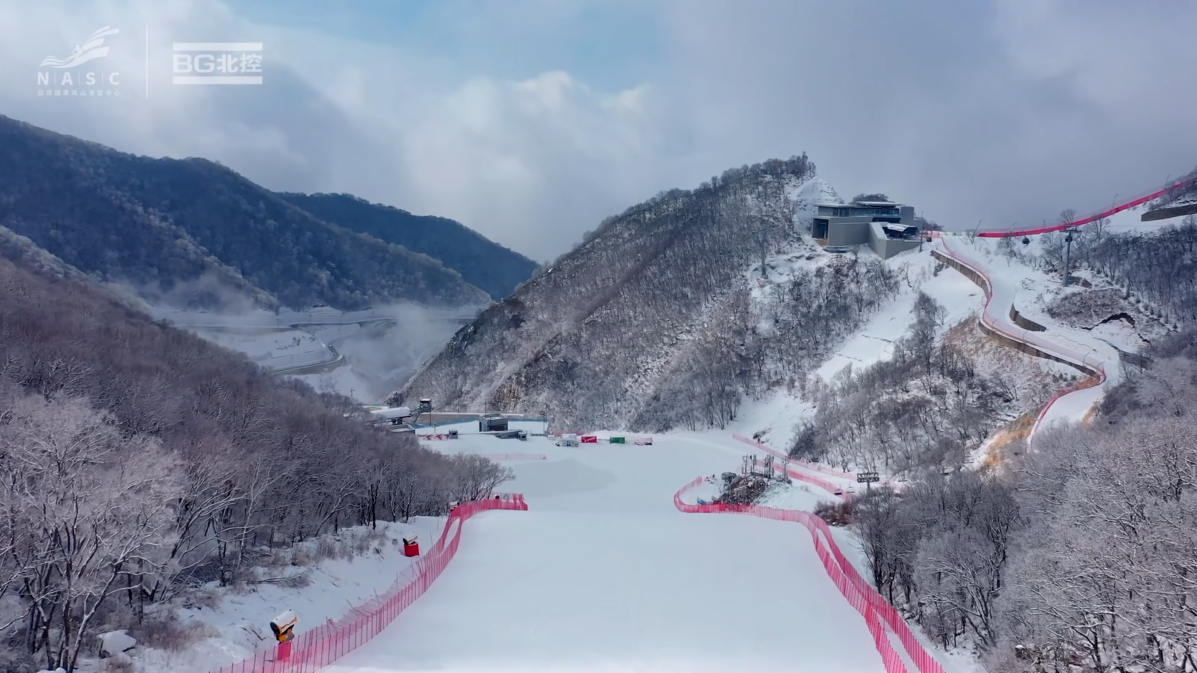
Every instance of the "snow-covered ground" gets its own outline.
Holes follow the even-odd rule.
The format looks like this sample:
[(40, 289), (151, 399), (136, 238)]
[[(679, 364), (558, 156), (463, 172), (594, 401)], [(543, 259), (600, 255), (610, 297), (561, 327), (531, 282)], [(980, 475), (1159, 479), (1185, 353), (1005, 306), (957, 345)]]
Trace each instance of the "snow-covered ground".
[(255, 333), (248, 330), (232, 330), (204, 329), (196, 329), (197, 334), (224, 347), (244, 353), (254, 361), (270, 369), (282, 369), (317, 364), (335, 359), (335, 355), (322, 339), (311, 333), (297, 329), (277, 331), (264, 331)]
[[(485, 454), (544, 454), (547, 460), (504, 460), (517, 477), (502, 489), (524, 493), (533, 509), (528, 512), (489, 512), (469, 521), (459, 555), (431, 590), (381, 635), (328, 670), (354, 673), (431, 670), (475, 671), (600, 670), (880, 670), (881, 663), (863, 619), (843, 599), (822, 568), (805, 530), (792, 524), (741, 517), (682, 515), (672, 507), (672, 493), (695, 476), (738, 470), (741, 455), (762, 452), (731, 438), (729, 431), (657, 435), (652, 446), (598, 444), (567, 448), (540, 437), (522, 441), (475, 434), (476, 421), (438, 425), (437, 432), (458, 428), (461, 439), (425, 442), (440, 451)], [(217, 608), (191, 609), (184, 617), (211, 623), (218, 633), (182, 655), (141, 650), (141, 661), (164, 670), (201, 673), (251, 653), (267, 634), (267, 620), (285, 609), (294, 609), (309, 628), (387, 589), (407, 563), (392, 543), (356, 561), (324, 561), (308, 587), (291, 590), (268, 584), (249, 594), (228, 596)], [(910, 252), (889, 262), (907, 268), (902, 294), (834, 355), (841, 364), (862, 365), (892, 356), (891, 342), (907, 330), (917, 289), (924, 289), (948, 309), (944, 329), (982, 307), (982, 291), (952, 270), (933, 275), (930, 254)], [(783, 448), (796, 422), (814, 410), (791, 394), (781, 394), (745, 407), (732, 430), (748, 435), (768, 427), (765, 441)], [(769, 493), (768, 505), (808, 509), (833, 496), (816, 487), (798, 483)], [(836, 539), (850, 559), (864, 569), (859, 546), (847, 531), (835, 530)], [(341, 376), (338, 387), (357, 385), (351, 369), (344, 367), (315, 379)], [(342, 339), (357, 327), (325, 328), (311, 338)], [(790, 582), (763, 582), (761, 572), (783, 569)], [(430, 542), (439, 532), (438, 521), (428, 520), (420, 534)], [(514, 422), (512, 428), (542, 433), (544, 424)], [(812, 471), (812, 475), (849, 487), (851, 480)], [(717, 489), (710, 485), (694, 497), (713, 497)], [(779, 625), (784, 625), (785, 646), (778, 646)], [(830, 362), (819, 374), (833, 375), (836, 367)], [(393, 541), (403, 530), (387, 531)], [(966, 661), (952, 671), (969, 670)]]
[[(899, 279), (898, 294), (834, 352), (813, 375), (826, 383), (850, 366), (856, 371), (892, 357), (895, 341), (908, 332), (913, 322), (913, 306), (919, 291), (927, 293), (945, 310), (937, 337), (949, 338), (975, 361), (980, 372), (1003, 377), (1023, 402), (1043, 404), (1055, 390), (1085, 377), (1080, 372), (1066, 364), (1027, 355), (985, 339), (966, 319), (980, 315), (987, 305), (984, 291), (961, 273), (943, 266), (930, 252), (940, 243), (900, 254), (887, 261)], [(1136, 330), (1121, 320), (1086, 329), (1070, 328), (1047, 316), (1046, 307), (1059, 293), (1088, 292), (1081, 287), (1065, 288), (1044, 273), (997, 252), (997, 240), (979, 238), (971, 245), (965, 236), (952, 236), (948, 244), (994, 276), (999, 289), (998, 303), (1006, 299), (1005, 309), (991, 305), (988, 315), (1024, 335), (1026, 331), (1010, 323), (1009, 306), (1013, 302), (1022, 314), (1051, 328), (1046, 333), (1031, 333), (1030, 339), (1049, 339), (1061, 354), (1073, 354), (1078, 363), (1090, 359), (1119, 371), (1117, 350), (1138, 351), (1145, 342)], [(776, 389), (762, 400), (746, 400), (728, 429), (746, 436), (760, 435), (760, 440), (782, 450), (790, 446), (801, 423), (813, 420), (815, 407), (796, 390)], [(1062, 419), (1081, 420), (1105, 389), (1094, 389), (1074, 394), (1053, 405), (1046, 417), (1049, 425)], [(797, 267), (821, 263), (822, 255), (797, 246), (770, 258), (770, 282), (780, 282)], [(970, 456), (974, 465), (987, 461), (988, 441)], [(1040, 244), (1035, 240), (1029, 247), (1017, 246), (1024, 254)], [(764, 290), (754, 287), (754, 299), (761, 300)]]
[[(900, 280), (898, 295), (869, 319), (866, 325), (850, 337), (814, 372), (814, 376), (826, 382), (848, 367), (859, 370), (892, 357), (895, 341), (907, 333), (913, 323), (913, 306), (920, 291), (927, 293), (943, 307), (945, 313), (937, 336), (942, 337), (955, 325), (983, 310), (985, 297), (982, 290), (962, 275), (950, 270), (934, 273), (936, 263), (929, 244), (921, 251), (913, 250), (896, 256), (887, 261)], [(761, 440), (776, 447), (788, 447), (792, 441), (798, 424), (813, 419), (815, 407), (798, 392), (778, 389), (763, 399), (745, 401), (729, 429), (749, 437), (762, 431)], [(801, 243), (770, 257), (768, 261), (770, 283), (784, 282), (796, 268), (824, 263), (830, 257)], [(754, 301), (765, 301), (765, 290), (758, 286), (751, 289)], [(811, 191), (822, 192), (823, 186), (816, 185)], [(836, 198), (833, 191), (826, 198)], [(759, 271), (749, 271), (754, 278)]]
[[(378, 637), (325, 670), (342, 673), (380, 673), (400, 671), (876, 671), (883, 667), (864, 620), (844, 599), (821, 565), (806, 530), (793, 524), (747, 517), (681, 514), (672, 506), (672, 493), (694, 477), (738, 470), (741, 455), (758, 451), (720, 431), (656, 435), (652, 446), (598, 444), (558, 448), (552, 439), (504, 440), (474, 432), (476, 424), (464, 422), (442, 426), (460, 430), (460, 439), (426, 442), (449, 453), (536, 452), (546, 460), (507, 462), (517, 477), (501, 488), (526, 494), (531, 512), (487, 512), (468, 521), (458, 555), (432, 588)], [(364, 547), (362, 556), (321, 560), (308, 571), (308, 582), (292, 589), (276, 583), (256, 584), (252, 590), (212, 590), (212, 596), (180, 611), (182, 621), (202, 635), (181, 653), (139, 646), (128, 653), (138, 672), (207, 673), (269, 646), (269, 620), (286, 609), (297, 613), (302, 633), (389, 589), (409, 564), (399, 551), (399, 539), (415, 531), (426, 545), (438, 536), (444, 519), (419, 518), (410, 525), (388, 524), (364, 545), (354, 544), (367, 531), (351, 528), (342, 535), (346, 547)], [(771, 489), (767, 505), (808, 510), (833, 495), (799, 482)], [(849, 559), (864, 570), (859, 544), (847, 530), (832, 532)], [(971, 671), (969, 659), (942, 656), (951, 673)], [(718, 488), (709, 483), (688, 493), (691, 498), (713, 498)], [(516, 421), (512, 427), (536, 432), (542, 424)], [(296, 568), (283, 562), (274, 575), (293, 575)], [(783, 572), (786, 582), (765, 580)]]
[(790, 197), (795, 203), (795, 221), (803, 232), (808, 231), (818, 210), (819, 204), (841, 204), (845, 202), (830, 184), (821, 178), (815, 177), (804, 182), (795, 189), (790, 189)]
[[(460, 439), (425, 442), (429, 446), (449, 453), (544, 454), (545, 460), (507, 460), (517, 479), (502, 488), (526, 494), (530, 512), (488, 512), (469, 521), (459, 554), (436, 584), (382, 634), (327, 670), (345, 673), (381, 673), (389, 671), (710, 670), (881, 670), (881, 663), (864, 623), (827, 578), (804, 529), (790, 524), (744, 517), (684, 515), (672, 508), (671, 494), (694, 477), (738, 470), (740, 456), (759, 451), (730, 437), (731, 430), (749, 436), (764, 429), (763, 441), (784, 449), (796, 424), (814, 411), (794, 394), (781, 391), (762, 401), (746, 403), (729, 431), (657, 435), (652, 446), (601, 444), (557, 448), (550, 439), (532, 437), (526, 442), (476, 434), (476, 422), (439, 425), (437, 431), (459, 429)], [(162, 670), (202, 673), (252, 652), (267, 634), (267, 620), (285, 609), (294, 609), (309, 628), (387, 589), (406, 565), (394, 542), (408, 529), (394, 524), (377, 550), (354, 560), (325, 560), (314, 569), (310, 586), (293, 590), (262, 584), (253, 593), (228, 595), (216, 608), (190, 608), (183, 617), (210, 624), (215, 633), (181, 656), (141, 649), (139, 661)], [(1063, 326), (1045, 313), (1049, 301), (1065, 289), (1043, 273), (997, 253), (996, 241), (952, 236), (951, 249), (995, 279), (989, 317), (1052, 352), (1104, 367), (1112, 381), (1120, 374), (1116, 348), (1138, 350), (1138, 335), (1119, 321), (1086, 331)], [(893, 342), (908, 330), (918, 290), (926, 291), (947, 310), (941, 333), (984, 308), (984, 292), (964, 276), (950, 269), (935, 274), (929, 246), (888, 261), (905, 272), (901, 292), (815, 372), (826, 381), (848, 366), (861, 367), (893, 356)], [(792, 487), (772, 487), (763, 504), (808, 510), (833, 495), (797, 481)], [(1071, 395), (1053, 406), (1051, 420), (1079, 420), (1104, 390), (1098, 388)], [(348, 367), (307, 377), (333, 389), (369, 385), (365, 377)], [(1140, 222), (1141, 209), (1115, 215), (1110, 230), (1147, 231), (1180, 221)], [(833, 535), (854, 566), (866, 570), (859, 543), (848, 530), (834, 529)], [(308, 336), (315, 342), (343, 339), (359, 329), (333, 320)], [(798, 250), (770, 258), (770, 277), (783, 276), (792, 265), (812, 263)], [(1029, 334), (1008, 321), (1010, 304), (1049, 331)], [(975, 670), (977, 664), (964, 653), (939, 657), (952, 673)], [(837, 199), (829, 187), (811, 182), (800, 194), (807, 201)], [(422, 540), (436, 539), (440, 520), (417, 520)], [(715, 496), (715, 485), (707, 483), (690, 493), (695, 499)], [(810, 475), (848, 486), (852, 480), (812, 471)], [(515, 422), (513, 428), (542, 433), (543, 424)], [(1041, 361), (1045, 371), (1071, 371), (1056, 363)], [(277, 350), (263, 338), (258, 352)], [(790, 582), (767, 580), (780, 570)], [(304, 320), (328, 319), (315, 313)]]
[(792, 444), (795, 434), (795, 429), (800, 422), (814, 418), (815, 404), (802, 399), (797, 394), (782, 390), (776, 390), (768, 397), (759, 401), (745, 401), (735, 419), (728, 428), (732, 432), (750, 437), (760, 433), (759, 441), (778, 447), (787, 448)]
[(350, 312), (325, 308), (302, 312), (284, 310), (277, 313), (262, 311), (233, 315), (147, 306), (151, 315), (191, 331), (208, 340), (245, 354), (259, 364), (273, 371), (287, 373), (292, 369), (326, 365), (321, 372), (291, 374), (322, 392), (335, 392), (369, 404), (381, 399), (400, 386), (426, 361), (438, 352), (467, 319), (472, 318), (481, 308), (468, 306), (454, 309), (436, 309), (408, 304)]
[[(278, 569), (259, 569), (259, 578), (267, 581), (244, 587), (220, 589), (213, 584), (206, 589), (209, 599), (196, 599), (191, 606), (178, 609), (179, 622), (190, 631), (200, 634), (186, 649), (178, 652), (154, 649), (141, 644), (127, 653), (139, 672), (207, 673), (240, 661), (266, 648), (273, 641), (269, 621), (287, 609), (298, 615), (297, 633), (306, 631), (345, 614), (354, 606), (362, 604), (391, 588), (411, 562), (401, 554), (401, 539), (415, 533), (422, 545), (431, 545), (440, 534), (445, 518), (417, 517), (409, 524), (380, 522), (378, 532), (362, 527), (346, 529), (335, 538), (301, 544), (293, 553), (287, 552)], [(320, 548), (337, 555), (306, 566), (294, 566), (284, 561), (319, 555)], [(291, 585), (268, 580), (298, 575), (307, 578)], [(89, 661), (81, 671), (95, 670), (96, 661)], [(151, 612), (146, 619), (156, 620), (160, 615)]]
[[(999, 254), (997, 239), (978, 238), (971, 241), (966, 236), (946, 236), (935, 241), (950, 255), (987, 275), (992, 285), (993, 296), (984, 314), (986, 323), (995, 329), (1062, 359), (1104, 372), (1105, 378), (1102, 384), (1070, 393), (1059, 398), (1040, 417), (1033, 432), (1060, 424), (1081, 422), (1109, 388), (1121, 380), (1118, 351), (1111, 344), (1092, 333), (1062, 325), (1047, 315), (1046, 308), (1049, 301), (1063, 290), (1063, 286), (1043, 272)], [(1012, 306), (1025, 317), (1047, 328), (1044, 332), (1029, 331), (1015, 324), (1009, 315)]]
[(1122, 211), (1109, 217), (1108, 231), (1120, 233), (1149, 233), (1168, 226), (1176, 226), (1181, 224), (1185, 218), (1185, 215), (1161, 220), (1143, 222), (1140, 217), (1147, 212), (1146, 205)]
[(891, 258), (888, 263), (903, 279), (898, 296), (870, 320), (868, 324), (847, 341), (816, 373), (823, 381), (829, 381), (849, 364), (858, 369), (893, 357), (893, 343), (908, 332), (914, 321), (913, 308), (919, 292), (925, 292), (941, 305), (945, 312), (938, 336), (942, 336), (951, 326), (980, 311), (984, 305), (984, 294), (975, 284), (955, 272), (932, 273), (935, 263), (928, 244), (922, 252), (915, 250)]
[[(748, 448), (723, 432), (657, 435), (652, 446), (602, 444), (557, 448), (550, 439), (502, 440), (473, 434), (435, 444), (443, 450), (483, 453), (508, 443), (549, 456), (546, 461), (510, 462), (517, 479), (503, 488), (526, 494), (530, 512), (489, 512), (469, 521), (458, 556), (432, 588), (378, 637), (327, 670), (343, 673), (382, 673), (388, 671), (731, 671), (878, 671), (883, 667), (862, 617), (849, 606), (824, 571), (805, 530), (791, 524), (745, 517), (682, 515), (672, 505), (672, 493), (696, 476), (736, 469)], [(766, 581), (768, 572), (782, 567), (793, 582)]]

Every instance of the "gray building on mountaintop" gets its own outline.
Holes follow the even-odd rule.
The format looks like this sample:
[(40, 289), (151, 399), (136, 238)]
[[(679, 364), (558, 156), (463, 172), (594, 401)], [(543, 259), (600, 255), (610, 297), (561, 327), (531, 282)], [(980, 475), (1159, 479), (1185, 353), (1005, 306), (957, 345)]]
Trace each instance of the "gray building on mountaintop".
[(812, 236), (828, 250), (858, 245), (867, 245), (883, 259), (918, 246), (925, 220), (915, 216), (914, 207), (886, 201), (856, 201), (846, 204), (820, 204), (812, 225)]

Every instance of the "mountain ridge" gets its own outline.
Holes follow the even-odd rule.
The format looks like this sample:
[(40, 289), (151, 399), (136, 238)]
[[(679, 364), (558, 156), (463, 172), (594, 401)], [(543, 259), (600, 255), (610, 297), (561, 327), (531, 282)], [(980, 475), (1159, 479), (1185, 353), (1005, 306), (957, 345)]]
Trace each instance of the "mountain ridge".
[(459, 272), (433, 257), (320, 218), (215, 161), (199, 158), (153, 158), (122, 152), (96, 143), (43, 129), (0, 115), (0, 224), (82, 272), (104, 281), (126, 283), (153, 300), (173, 292), (192, 308), (220, 306), (223, 294), (246, 297), (258, 307), (302, 309), (322, 305), (348, 310), (397, 301), (409, 301), (431, 306), (485, 305), (491, 301), (489, 293), (467, 282)]
[(459, 272), (467, 282), (487, 292), (493, 300), (499, 300), (511, 294), (519, 284), (527, 280), (538, 266), (536, 262), (485, 237), (455, 220), (437, 216), (417, 215), (396, 207), (371, 202), (351, 194), (339, 193), (301, 193), (279, 192), (280, 197), (327, 222), (398, 245), (419, 254), (424, 254)]
[[(822, 329), (829, 324), (808, 306), (819, 306), (851, 325), (872, 310), (886, 290), (887, 270), (880, 260), (833, 257), (802, 239), (800, 230), (811, 198), (825, 198), (824, 185), (802, 191), (815, 176), (815, 165), (804, 155), (730, 170), (693, 190), (671, 189), (606, 220), (579, 246), (465, 327), (390, 400), (396, 402), (415, 396), (432, 398), (440, 407), (552, 413), (562, 426), (621, 427), (654, 431), (725, 424), (745, 398), (759, 392), (772, 378), (789, 376), (812, 363), (814, 351), (795, 341), (807, 338), (806, 332), (780, 328), (765, 336), (761, 333), (751, 269), (759, 267), (763, 245), (770, 255), (785, 250), (815, 260), (808, 275), (774, 288), (781, 296), (776, 321)], [(766, 361), (787, 361), (777, 372), (767, 371)]]

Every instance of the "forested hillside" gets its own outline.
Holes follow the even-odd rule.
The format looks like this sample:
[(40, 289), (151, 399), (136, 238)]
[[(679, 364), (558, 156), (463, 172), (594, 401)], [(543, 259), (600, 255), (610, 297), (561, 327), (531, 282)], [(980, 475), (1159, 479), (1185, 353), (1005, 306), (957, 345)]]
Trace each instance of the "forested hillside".
[[(1197, 168), (1176, 180), (1178, 184), (1171, 187), (1159, 198), (1149, 203), (1147, 207), (1149, 219), (1155, 216), (1170, 217), (1174, 215), (1191, 214), (1197, 206)], [(1154, 211), (1169, 211), (1164, 213)]]
[(1123, 232), (1110, 230), (1109, 220), (1100, 220), (1072, 230), (1071, 250), (1066, 250), (1065, 234), (1058, 232), (1043, 235), (1041, 243), (1028, 251), (1011, 238), (1003, 238), (998, 245), (999, 251), (1028, 265), (1062, 275), (1066, 251), (1069, 255), (1072, 272), (1087, 269), (1121, 290), (1121, 298), (1171, 327), (1197, 318), (1197, 217), (1187, 216), (1179, 224), (1141, 231)]
[(325, 221), (428, 256), (457, 271), (469, 283), (485, 291), (496, 301), (510, 295), (519, 284), (529, 279), (537, 266), (535, 262), (484, 237), (454, 220), (432, 216), (419, 216), (397, 208), (369, 202), (348, 194), (311, 194), (281, 193), (281, 197)]
[(82, 647), (93, 647), (96, 625), (136, 626), (146, 606), (189, 594), (208, 581), (224, 584), (256, 581), (247, 570), (263, 553), (348, 526), (443, 512), (449, 499), (474, 497), (508, 477), (507, 470), (476, 456), (451, 458), (420, 448), (412, 437), (371, 430), (351, 399), (317, 394), (304, 384), (279, 382), (239, 355), (182, 331), (159, 324), (115, 301), (93, 283), (33, 269), (30, 261), (0, 260), (0, 603), (3, 607), (0, 670), (27, 670), (35, 653), (40, 666), (69, 668)]
[(1099, 237), (1090, 234), (1083, 239), (1089, 244), (1081, 248), (1080, 257), (1082, 262), (1124, 288), (1126, 295), (1150, 305), (1150, 310), (1167, 323), (1172, 324), (1197, 320), (1197, 219), (1189, 215), (1180, 226), (1174, 226), (1149, 234), (1116, 234)]
[(904, 487), (900, 497), (887, 488), (878, 488), (858, 500), (852, 514), (878, 589), (920, 623), (943, 646), (972, 644), (980, 650), (990, 671), (1190, 671), (1197, 662), (1197, 634), (1192, 607), (1197, 599), (1197, 472), (1197, 383), (1197, 331), (1190, 328), (1147, 349), (1152, 363), (1107, 395), (1091, 427), (1048, 431), (1036, 441), (1037, 449), (1009, 462), (1004, 470), (965, 471), (945, 478), (936, 471)]
[[(744, 399), (778, 383), (798, 378), (896, 289), (888, 268), (874, 257), (834, 256), (800, 242), (795, 213), (806, 209), (799, 191), (816, 173), (806, 155), (731, 170), (691, 191), (671, 190), (605, 221), (583, 243), (464, 329), (396, 397), (432, 397), (441, 408), (493, 408), (534, 413), (549, 410), (562, 426), (624, 427), (656, 431), (669, 428), (722, 426), (731, 419)], [(753, 264), (759, 265), (763, 237), (768, 252), (790, 251), (801, 263), (787, 281), (754, 294)]]
[(128, 283), (150, 298), (180, 286), (196, 285), (184, 299), (195, 307), (218, 308), (222, 292), (250, 298), (255, 304), (271, 307), (278, 304), (299, 310), (320, 304), (348, 310), (401, 300), (431, 305), (485, 304), (489, 296), (431, 257), (325, 222), (220, 165), (203, 159), (154, 159), (127, 154), (0, 116), (0, 224), (29, 239), (78, 269), (104, 280)]
[(969, 464), (970, 452), (978, 448), (995, 430), (1030, 410), (1032, 415), (1023, 419), (1027, 424), (1055, 390), (1070, 382), (1041, 370), (1033, 358), (998, 345), (980, 332), (972, 318), (952, 327), (941, 340), (935, 337), (943, 322), (944, 309), (932, 297), (920, 292), (914, 304), (914, 322), (909, 332), (895, 341), (893, 356), (859, 369), (848, 367), (827, 383), (816, 382), (806, 393), (816, 406), (815, 417), (797, 432), (790, 453), (798, 457), (893, 474), (917, 474), (929, 468), (937, 472), (960, 469)]

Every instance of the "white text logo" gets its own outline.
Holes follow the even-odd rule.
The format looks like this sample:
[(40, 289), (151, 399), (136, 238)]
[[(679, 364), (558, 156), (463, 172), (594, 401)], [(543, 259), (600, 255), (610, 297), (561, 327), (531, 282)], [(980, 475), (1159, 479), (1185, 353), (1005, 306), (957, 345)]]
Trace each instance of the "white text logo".
[(46, 70), (38, 70), (38, 96), (119, 96), (119, 73), (114, 70), (108, 70), (93, 64), (84, 69), (79, 66), (107, 57), (110, 49), (105, 43), (106, 38), (119, 33), (119, 29), (106, 26), (92, 33), (81, 45), (77, 45), (66, 59), (48, 55), (39, 65)]
[(263, 43), (173, 43), (173, 83), (187, 85), (259, 85), (263, 83), (262, 68)]

